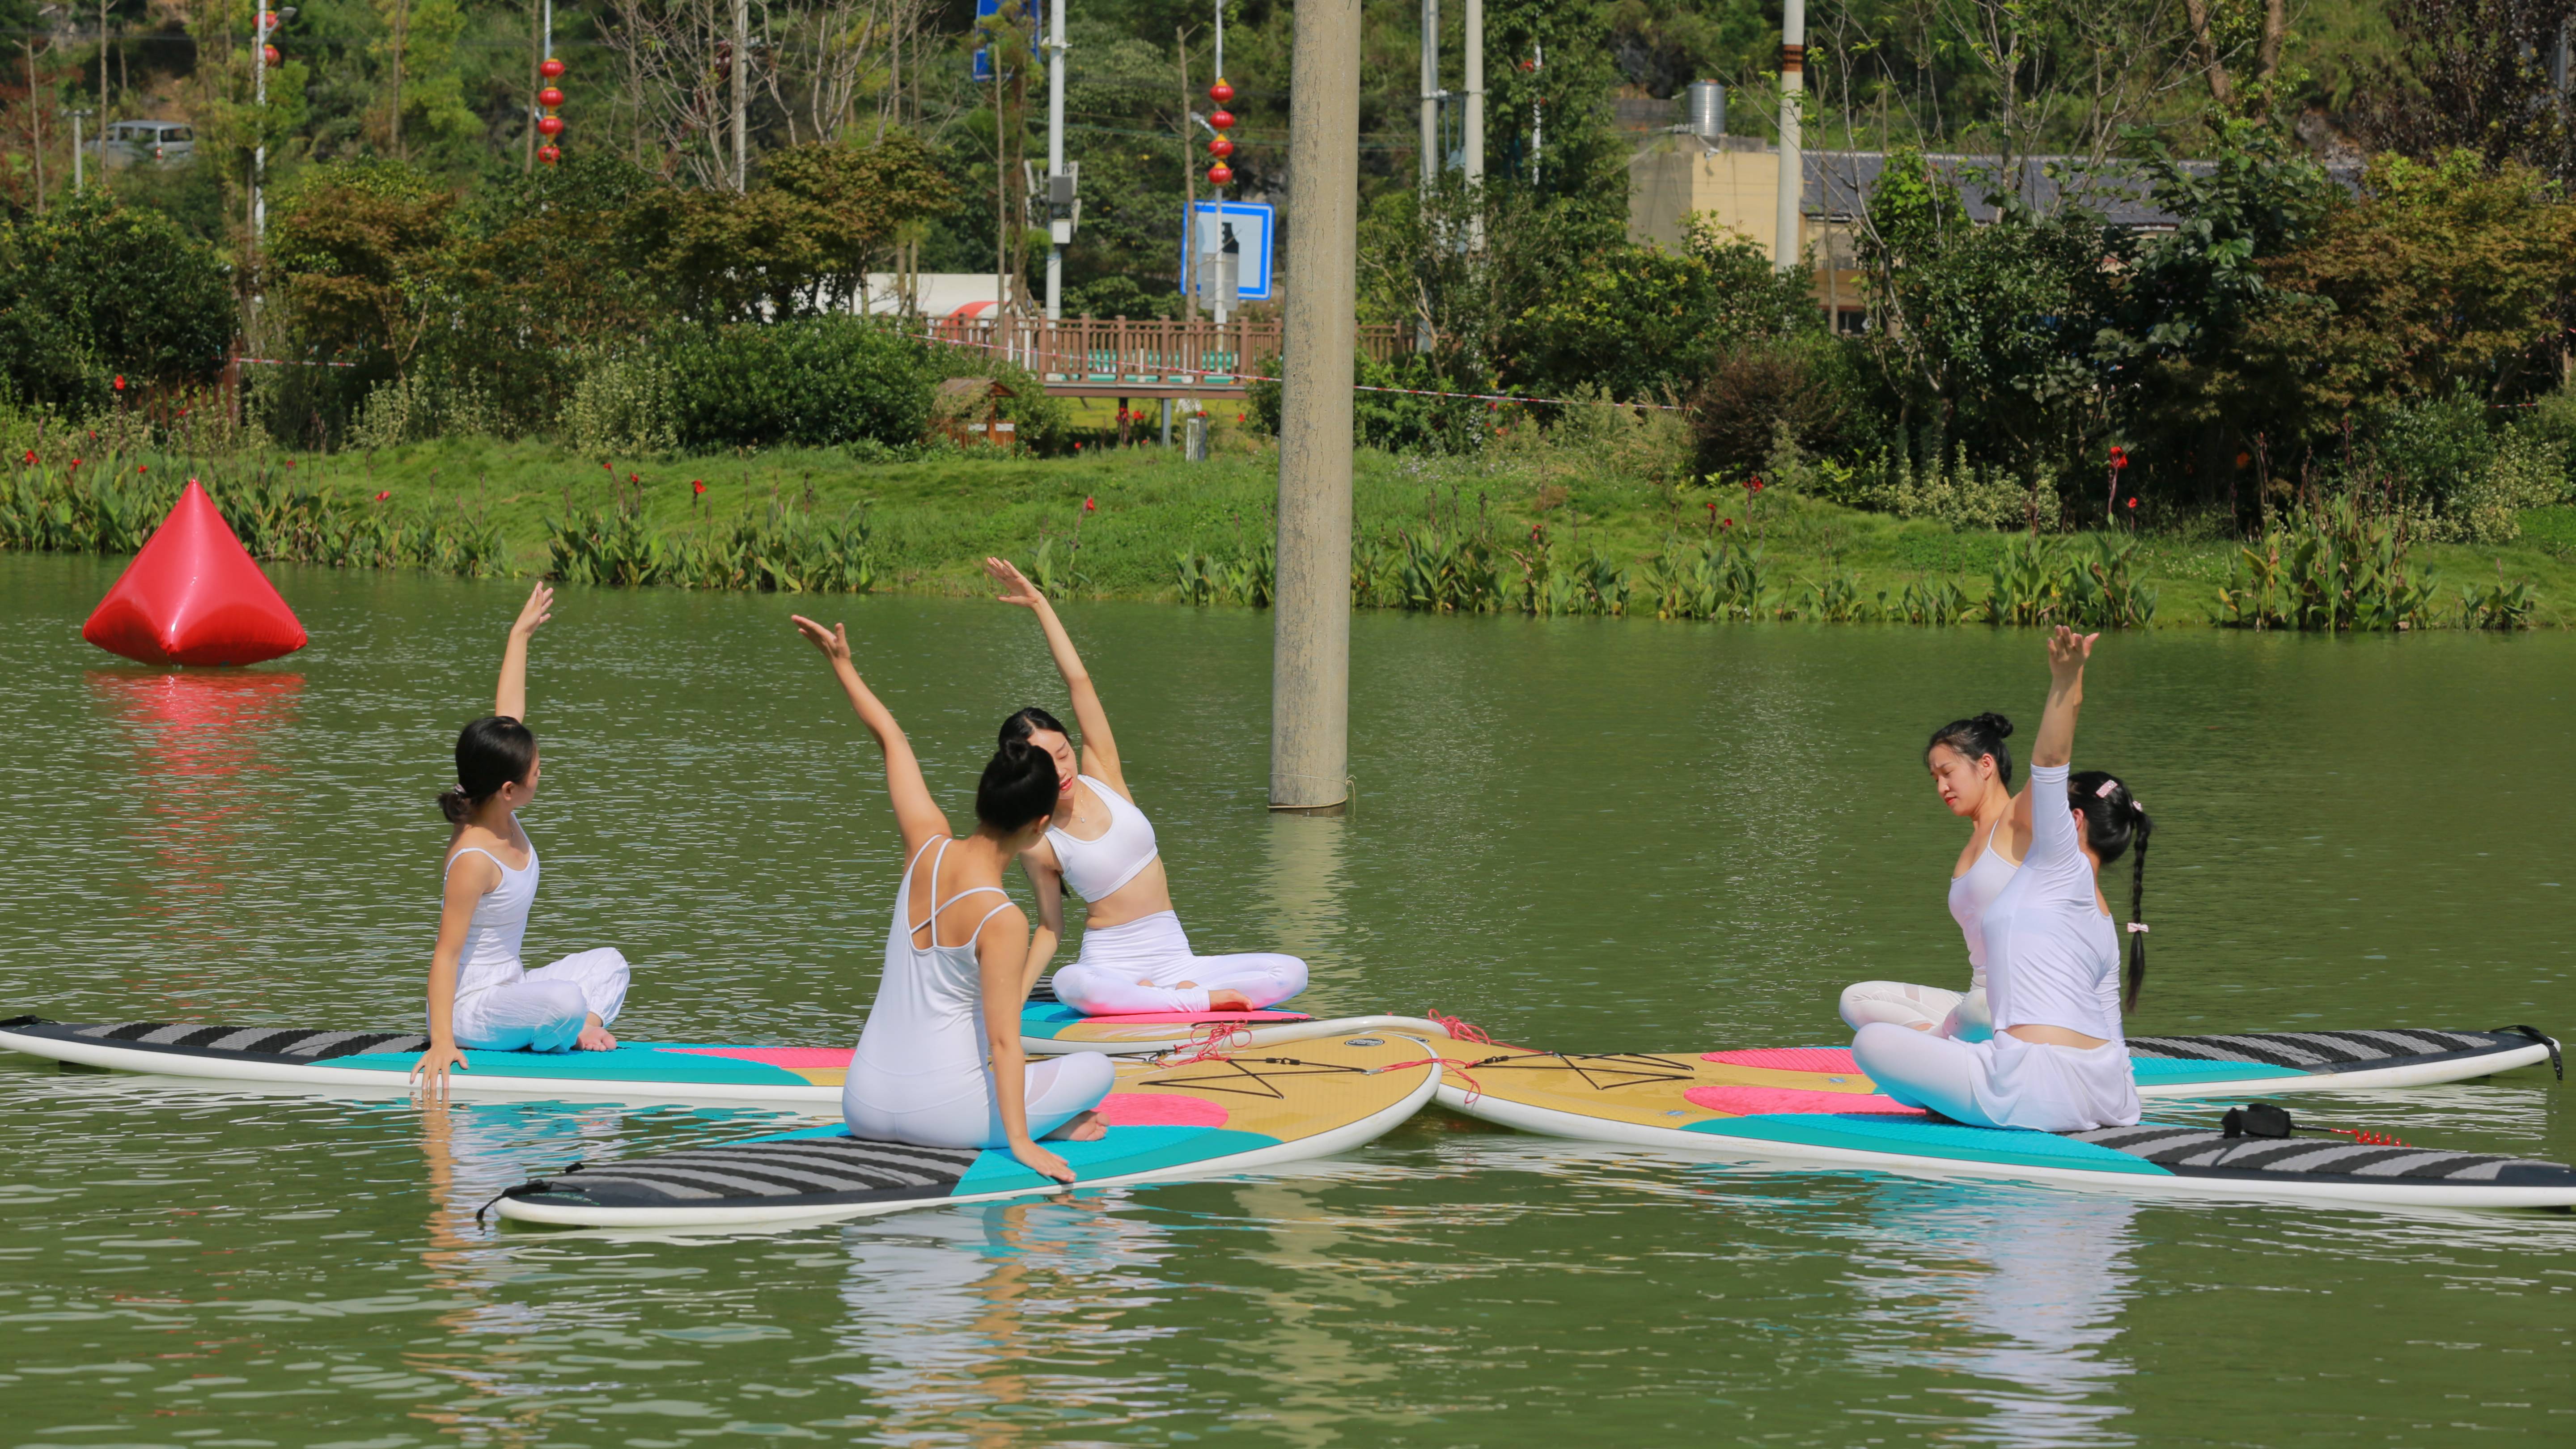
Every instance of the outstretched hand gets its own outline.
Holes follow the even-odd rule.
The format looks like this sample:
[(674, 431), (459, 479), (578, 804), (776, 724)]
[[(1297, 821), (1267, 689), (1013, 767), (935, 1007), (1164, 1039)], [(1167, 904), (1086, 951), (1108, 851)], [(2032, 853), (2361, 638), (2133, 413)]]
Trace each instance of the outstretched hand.
[(550, 610), (554, 592), (549, 584), (541, 580), (535, 584), (512, 626), (511, 632), (518, 637), (527, 637), (550, 618)]
[(790, 617), (800, 634), (829, 660), (837, 664), (850, 662), (852, 657), (845, 624), (836, 624), (828, 629), (817, 621), (799, 615)]
[(2079, 634), (2067, 626), (2058, 625), (2048, 642), (2049, 661), (2053, 675), (2068, 676), (2080, 674), (2089, 659), (2090, 652), (2100, 634)]
[(1044, 602), (1044, 595), (1026, 577), (1018, 567), (1005, 559), (988, 556), (984, 563), (987, 573), (1003, 591), (997, 597), (1000, 602), (1034, 609)]

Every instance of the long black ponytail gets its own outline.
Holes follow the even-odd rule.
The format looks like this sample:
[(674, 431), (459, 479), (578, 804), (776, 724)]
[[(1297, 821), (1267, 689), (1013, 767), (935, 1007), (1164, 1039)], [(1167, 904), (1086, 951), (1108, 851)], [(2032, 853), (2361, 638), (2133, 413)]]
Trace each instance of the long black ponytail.
[(2133, 848), (2132, 895), (2122, 1007), (2125, 1012), (2135, 1010), (2147, 968), (2147, 924), (2143, 918), (2144, 875), (2147, 850), (2152, 832), (2152, 820), (2124, 783), (2105, 771), (2084, 771), (2069, 778), (2068, 805), (2085, 816), (2087, 843), (2103, 867), (2110, 865)]

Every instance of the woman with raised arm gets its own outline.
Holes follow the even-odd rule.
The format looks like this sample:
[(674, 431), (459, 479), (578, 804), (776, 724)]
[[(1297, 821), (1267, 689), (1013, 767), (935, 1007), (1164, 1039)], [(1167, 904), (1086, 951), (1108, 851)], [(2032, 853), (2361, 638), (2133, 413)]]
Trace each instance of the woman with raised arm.
[(1081, 659), (1047, 599), (1013, 564), (988, 557), (987, 571), (1003, 591), (999, 600), (1034, 612), (1068, 691), (1082, 738), (1079, 758), (1062, 722), (1042, 708), (1024, 708), (1003, 722), (999, 736), (1005, 744), (1026, 743), (1053, 757), (1060, 798), (1051, 827), (1021, 861), (1037, 892), (1041, 918), (1023, 986), (1032, 986), (1059, 944), (1063, 929), (1062, 892), (1069, 887), (1086, 902), (1085, 931), (1077, 961), (1057, 971), (1052, 985), (1059, 1001), (1089, 1015), (1259, 1010), (1303, 992), (1309, 979), (1304, 961), (1278, 952), (1196, 956), (1177, 918), (1152, 824), (1133, 801), (1106, 715)]
[(1839, 1014), (1855, 1030), (1875, 1021), (1965, 1040), (1982, 1040), (1993, 1034), (1987, 986), (1987, 955), (1982, 922), (1985, 911), (2017, 871), (2030, 839), (2029, 791), (2012, 792), (2013, 759), (2007, 741), (2014, 728), (2006, 717), (1991, 712), (1947, 724), (1930, 736), (1924, 764), (1945, 804), (1955, 816), (1971, 820), (1972, 831), (1951, 876), (1947, 904), (1965, 939), (1971, 970), (1967, 993), (1907, 982), (1871, 981), (1852, 984), (1840, 995)]
[[(1860, 1027), (1853, 1046), (1858, 1064), (1890, 1098), (1975, 1125), (2067, 1132), (2134, 1124), (2141, 1110), (2121, 1028), (2121, 1012), (2135, 1005), (2146, 966), (2142, 871), (2152, 823), (2121, 780), (2100, 771), (2069, 775), (2084, 668), (2097, 635), (2079, 635), (2061, 625), (2050, 639), (2051, 687), (2030, 763), (2032, 833), (2027, 858), (1983, 914), (1989, 994), (1996, 1035), (1972, 1044), (1880, 1021)], [(2101, 894), (2099, 873), (2134, 847), (2126, 986), (2121, 990), (2120, 924)]]
[(1026, 1064), (1019, 1035), (1030, 935), (1026, 918), (1001, 889), (1002, 870), (1043, 836), (1057, 799), (1053, 763), (1028, 744), (1006, 744), (989, 760), (978, 785), (974, 833), (959, 839), (933, 801), (903, 731), (855, 670), (845, 629), (795, 616), (796, 629), (823, 653), (860, 718), (879, 743), (907, 862), (895, 902), (880, 985), (845, 1080), (842, 1110), (855, 1137), (925, 1146), (1006, 1149), (1024, 1166), (1059, 1181), (1072, 1182), (1074, 1172), (1037, 1138), (1094, 1139), (1106, 1131), (1092, 1113), (1113, 1085), (1115, 1068), (1107, 1056), (1086, 1051)]
[(457, 782), (438, 797), (440, 809), (453, 828), (446, 855), (443, 909), (429, 975), (427, 998), (431, 1045), (415, 1069), (415, 1079), (437, 1096), (446, 1093), (449, 1070), (466, 1070), (463, 1050), (611, 1050), (618, 1044), (607, 1028), (621, 1008), (629, 981), (629, 964), (614, 947), (580, 952), (533, 971), (522, 966), (521, 947), (540, 876), (539, 858), (516, 816), (536, 795), (541, 765), (536, 738), (524, 723), (528, 640), (550, 617), (552, 589), (540, 581), (528, 597), (509, 632), (492, 716), (467, 724), (454, 747)]

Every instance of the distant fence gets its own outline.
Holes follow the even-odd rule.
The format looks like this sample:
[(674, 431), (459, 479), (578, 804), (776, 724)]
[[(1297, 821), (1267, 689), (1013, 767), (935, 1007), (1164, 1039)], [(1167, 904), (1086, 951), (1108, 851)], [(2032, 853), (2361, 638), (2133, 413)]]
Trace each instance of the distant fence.
[[(1068, 396), (1147, 396), (1198, 393), (1242, 393), (1250, 375), (1274, 375), (1282, 346), (1282, 324), (1234, 318), (1221, 327), (1211, 319), (1061, 319), (953, 316), (924, 319), (922, 325), (935, 338), (1012, 362), (1042, 377), (1049, 393)], [(1372, 323), (1358, 327), (1359, 348), (1374, 360), (1392, 360), (1413, 345), (1407, 328)]]

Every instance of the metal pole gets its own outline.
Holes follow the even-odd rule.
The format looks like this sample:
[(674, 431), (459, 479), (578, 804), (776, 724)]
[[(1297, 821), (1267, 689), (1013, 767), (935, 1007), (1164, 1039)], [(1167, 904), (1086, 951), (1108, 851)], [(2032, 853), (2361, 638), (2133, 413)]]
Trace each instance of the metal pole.
[(1297, 179), (1294, 218), (1288, 235), (1275, 608), (1272, 809), (1339, 814), (1348, 800), (1348, 691), (1352, 478), (1352, 393), (1355, 332), (1360, 44), (1360, 0), (1303, 0), (1294, 12), (1289, 173)]
[(747, 191), (747, 102), (748, 0), (733, 0), (733, 40), (730, 71), (732, 98), (732, 133), (734, 181), (738, 193)]
[[(1063, 144), (1066, 40), (1065, 15), (1067, 0), (1045, 0), (1049, 7), (1049, 90), (1048, 179), (1051, 209), (1056, 177), (1063, 173), (1065, 161)], [(1051, 244), (1047, 263), (1045, 316), (1050, 323), (1061, 319), (1062, 274), (1065, 245), (1051, 213), (1050, 218)]]
[(75, 195), (81, 194), (85, 186), (85, 167), (82, 152), (84, 144), (82, 126), (83, 113), (75, 108), (71, 112), (75, 132), (74, 143)]
[[(1224, 197), (1221, 191), (1214, 198), (1218, 205), (1219, 246), (1214, 267), (1217, 283), (1214, 292), (1213, 322), (1221, 330), (1228, 324), (1230, 307), (1239, 289), (1239, 277), (1228, 276), (1223, 263), (1223, 241), (1227, 234), (1222, 209)], [(1223, 80), (1223, 53), (1225, 0), (1214, 0), (1213, 79)], [(1233, 366), (1238, 373), (1242, 368), (1244, 360), (1238, 357)]]
[(1801, 258), (1799, 231), (1803, 194), (1800, 103), (1803, 90), (1804, 0), (1785, 0), (1780, 61), (1779, 164), (1773, 259), (1776, 267), (1785, 271), (1799, 266)]
[(1427, 193), (1436, 183), (1440, 166), (1438, 142), (1439, 78), (1438, 54), (1439, 40), (1439, 0), (1422, 0), (1421, 15), (1419, 120), (1420, 184)]
[[(254, 51), (256, 144), (254, 150), (254, 171), (252, 189), (252, 227), (255, 243), (264, 242), (264, 184), (266, 105), (266, 53), (270, 31), (269, 12), (264, 8), (255, 12), (255, 42)], [(265, 5), (267, 0), (254, 0), (257, 4)]]
[(1466, 0), (1464, 50), (1464, 142), (1465, 176), (1476, 207), (1470, 217), (1470, 245), (1480, 250), (1483, 243), (1481, 187), (1485, 172), (1485, 113), (1483, 0)]

